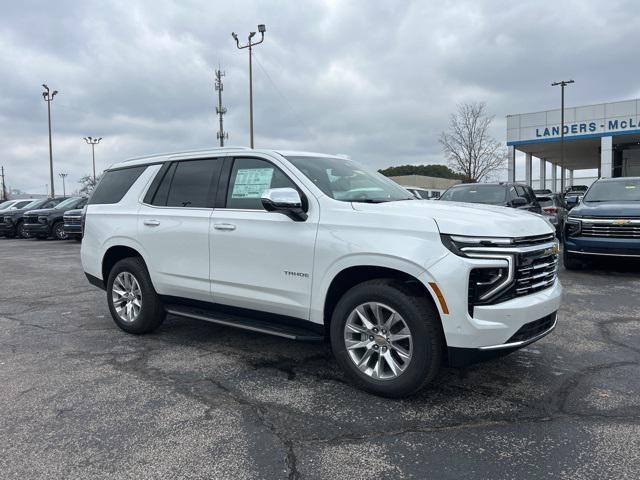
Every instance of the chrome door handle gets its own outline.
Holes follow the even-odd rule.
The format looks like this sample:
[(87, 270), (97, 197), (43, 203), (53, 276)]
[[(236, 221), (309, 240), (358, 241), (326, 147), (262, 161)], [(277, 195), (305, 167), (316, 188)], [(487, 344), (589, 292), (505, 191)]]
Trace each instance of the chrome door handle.
[(148, 226), (159, 226), (160, 224), (160, 222), (156, 220), (145, 220), (143, 223)]
[(224, 223), (217, 223), (219, 224), (214, 224), (214, 228), (218, 230), (227, 230), (231, 231), (236, 229), (236, 226), (232, 224)]

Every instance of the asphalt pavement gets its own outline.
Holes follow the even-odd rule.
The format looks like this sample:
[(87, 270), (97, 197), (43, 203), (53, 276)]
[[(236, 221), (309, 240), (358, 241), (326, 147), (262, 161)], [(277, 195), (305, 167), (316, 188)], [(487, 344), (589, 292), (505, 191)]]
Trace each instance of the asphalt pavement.
[(120, 331), (110, 318), (104, 292), (89, 285), (82, 273), (77, 242), (0, 239), (0, 477), (4, 479), (99, 478), (327, 479), (468, 478), (517, 479), (640, 479), (640, 273), (637, 266), (604, 264), (583, 272), (560, 271), (566, 294), (555, 333), (508, 357), (462, 369), (445, 369), (433, 384), (416, 396), (402, 401), (379, 398), (357, 390), (344, 380), (326, 345), (300, 343), (170, 316), (156, 333), (137, 337)]

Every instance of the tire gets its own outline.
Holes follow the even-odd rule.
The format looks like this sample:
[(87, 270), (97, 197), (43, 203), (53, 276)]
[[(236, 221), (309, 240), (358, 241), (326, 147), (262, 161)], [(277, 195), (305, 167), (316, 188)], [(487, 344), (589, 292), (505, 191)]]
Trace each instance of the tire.
[(563, 253), (563, 262), (565, 269), (574, 271), (575, 270), (581, 270), (585, 264), (581, 260), (570, 254), (565, 251)]
[(26, 239), (31, 237), (30, 236), (25, 230), (24, 227), (24, 223), (23, 221), (19, 221), (16, 226), (15, 231), (15, 237), (22, 239)]
[(51, 231), (54, 238), (58, 240), (67, 240), (69, 237), (65, 231), (64, 230), (64, 223), (61, 221), (57, 221), (59, 222), (55, 222), (53, 226)]
[[(336, 360), (351, 380), (362, 389), (374, 394), (391, 398), (405, 397), (418, 391), (435, 378), (442, 364), (445, 342), (439, 315), (431, 300), (406, 284), (392, 279), (378, 279), (362, 283), (348, 290), (339, 301), (332, 316), (330, 329), (331, 345)], [(389, 318), (393, 312), (400, 316), (386, 333), (380, 328), (385, 322), (378, 323), (377, 334), (369, 327), (366, 333), (362, 330), (366, 325), (356, 311), (356, 307), (370, 318), (376, 318), (372, 307), (379, 304), (383, 318)], [(400, 337), (401, 331), (405, 333), (404, 326), (409, 332), (411, 340), (387, 341), (384, 335)], [(411, 353), (409, 358), (403, 366), (404, 358), (398, 354), (402, 351)], [(399, 373), (393, 371), (387, 355), (393, 359)], [(368, 360), (359, 368), (355, 362), (362, 361), (368, 353)], [(357, 344), (368, 343), (367, 347), (353, 348)], [(352, 348), (347, 350), (347, 341)], [(352, 328), (360, 329), (357, 334)], [(403, 350), (395, 350), (400, 345)], [(382, 367), (377, 367), (382, 360)]]
[[(132, 257), (119, 260), (109, 272), (107, 284), (107, 301), (114, 322), (124, 331), (134, 334), (142, 334), (151, 332), (161, 325), (166, 315), (163, 304), (152, 285), (147, 269), (142, 259), (138, 257)], [(122, 298), (117, 292), (124, 292), (131, 293), (130, 301), (123, 299), (117, 307), (115, 297)], [(137, 305), (134, 300), (138, 300), (137, 309), (133, 307)], [(117, 311), (118, 307), (123, 307), (121, 311)], [(114, 283), (117, 286), (114, 293)]]

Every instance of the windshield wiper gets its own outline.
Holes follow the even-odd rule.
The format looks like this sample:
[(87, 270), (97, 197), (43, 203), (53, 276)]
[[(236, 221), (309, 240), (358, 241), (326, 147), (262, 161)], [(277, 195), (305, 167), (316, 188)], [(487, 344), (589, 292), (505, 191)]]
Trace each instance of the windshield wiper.
[(390, 200), (382, 199), (353, 199), (348, 201), (358, 203), (376, 203), (374, 204), (381, 203), (385, 203), (389, 201)]

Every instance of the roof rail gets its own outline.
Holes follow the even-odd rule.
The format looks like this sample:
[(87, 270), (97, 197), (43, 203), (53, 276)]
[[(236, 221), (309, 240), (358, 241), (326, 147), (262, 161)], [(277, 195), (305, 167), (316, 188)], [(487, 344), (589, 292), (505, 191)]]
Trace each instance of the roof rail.
[(158, 157), (170, 157), (180, 155), (185, 155), (197, 153), (202, 152), (202, 153), (214, 151), (229, 150), (251, 150), (251, 147), (241, 146), (227, 146), (223, 147), (216, 147), (187, 150), (170, 152), (160, 153), (145, 155), (129, 158), (123, 161), (125, 162), (148, 159)]

